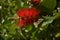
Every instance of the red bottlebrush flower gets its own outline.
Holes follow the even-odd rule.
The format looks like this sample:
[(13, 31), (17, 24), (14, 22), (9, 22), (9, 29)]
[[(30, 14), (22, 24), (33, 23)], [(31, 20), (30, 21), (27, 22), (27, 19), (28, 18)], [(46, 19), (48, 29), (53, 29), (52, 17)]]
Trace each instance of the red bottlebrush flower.
[(18, 25), (21, 26), (19, 27), (26, 26), (26, 24), (24, 20), (19, 19), (18, 21)]
[(42, 0), (34, 0), (34, 3), (38, 3)]
[(38, 16), (39, 14), (37, 10), (33, 8), (29, 8), (25, 9), (22, 9), (18, 10), (17, 15), (22, 18), (19, 18), (22, 20), (19, 20), (18, 25), (22, 27), (26, 26), (37, 21), (38, 20)]

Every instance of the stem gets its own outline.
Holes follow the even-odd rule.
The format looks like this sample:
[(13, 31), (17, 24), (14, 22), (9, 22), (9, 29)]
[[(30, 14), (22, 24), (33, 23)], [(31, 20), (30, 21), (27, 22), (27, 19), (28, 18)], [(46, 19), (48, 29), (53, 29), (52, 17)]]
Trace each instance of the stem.
[(25, 39), (27, 38), (23, 35), (21, 28), (20, 27), (20, 32), (19, 32), (21, 36)]

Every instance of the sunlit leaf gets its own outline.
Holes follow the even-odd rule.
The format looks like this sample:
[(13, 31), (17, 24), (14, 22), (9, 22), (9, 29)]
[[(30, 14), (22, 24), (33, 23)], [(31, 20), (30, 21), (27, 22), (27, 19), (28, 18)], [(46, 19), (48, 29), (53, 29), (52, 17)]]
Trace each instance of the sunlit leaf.
[(42, 24), (42, 27), (53, 22), (54, 18), (55, 17), (50, 17), (46, 16), (48, 17), (44, 17), (44, 20)]
[(28, 25), (30, 26), (27, 26), (26, 30), (31, 31), (33, 26), (32, 25)]
[(56, 37), (60, 37), (60, 33), (58, 33), (54, 36)]

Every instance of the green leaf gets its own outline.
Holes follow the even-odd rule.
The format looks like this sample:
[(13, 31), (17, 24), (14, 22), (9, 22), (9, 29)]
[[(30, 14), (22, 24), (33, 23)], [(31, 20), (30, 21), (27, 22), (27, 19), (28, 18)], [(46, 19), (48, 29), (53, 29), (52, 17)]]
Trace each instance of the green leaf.
[(58, 33), (54, 36), (56, 37), (60, 37), (60, 33)]
[(9, 26), (9, 32), (10, 34), (14, 34), (15, 33), (16, 25), (15, 23)]
[(5, 26), (11, 25), (11, 20), (4, 20), (6, 21), (2, 24)]
[(24, 0), (23, 8), (24, 6), (24, 8), (28, 8), (30, 6), (27, 4), (27, 0)]
[(54, 18), (55, 17), (45, 16), (40, 28), (40, 30), (45, 30), (49, 25), (50, 24), (53, 22)]
[(54, 17), (50, 17), (46, 16), (45, 18), (44, 16), (44, 20), (41, 26), (43, 27), (48, 24), (52, 23), (54, 19)]
[(28, 8), (30, 6), (27, 4), (27, 0), (19, 0), (19, 4), (18, 7), (20, 4), (20, 8)]
[(60, 18), (60, 13), (56, 13), (56, 16), (55, 14), (54, 19)]
[(43, 0), (42, 5), (52, 10), (55, 8), (56, 4), (56, 0)]
[(33, 33), (32, 31), (32, 38), (29, 40), (35, 40), (35, 36), (38, 30), (37, 28)]
[(16, 22), (15, 22), (9, 26), (9, 30), (8, 28), (10, 34), (14, 34), (15, 32), (16, 27), (17, 28)]
[(31, 31), (32, 29), (32, 25), (28, 25), (30, 26), (27, 26), (26, 30)]
[(50, 24), (47, 24), (45, 25), (40, 28), (41, 31), (45, 30), (48, 26)]

